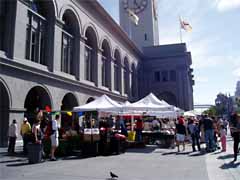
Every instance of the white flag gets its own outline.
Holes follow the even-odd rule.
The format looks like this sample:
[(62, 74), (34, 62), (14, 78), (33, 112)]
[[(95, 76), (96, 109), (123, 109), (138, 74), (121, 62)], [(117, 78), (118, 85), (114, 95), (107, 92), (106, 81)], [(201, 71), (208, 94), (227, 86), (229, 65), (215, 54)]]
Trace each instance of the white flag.
[(127, 8), (128, 15), (131, 21), (136, 25), (138, 25), (139, 18), (132, 10), (128, 9)]

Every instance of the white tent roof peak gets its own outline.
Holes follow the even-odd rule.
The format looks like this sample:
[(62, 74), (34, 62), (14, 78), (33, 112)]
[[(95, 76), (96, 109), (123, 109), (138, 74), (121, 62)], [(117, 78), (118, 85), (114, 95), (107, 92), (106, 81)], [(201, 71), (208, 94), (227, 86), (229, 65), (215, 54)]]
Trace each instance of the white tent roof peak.
[(120, 104), (110, 98), (106, 95), (104, 94), (93, 101), (87, 104), (81, 106), (75, 107), (74, 106), (74, 111), (102, 111), (100, 110), (104, 111), (104, 109), (116, 108), (120, 108), (121, 106)]

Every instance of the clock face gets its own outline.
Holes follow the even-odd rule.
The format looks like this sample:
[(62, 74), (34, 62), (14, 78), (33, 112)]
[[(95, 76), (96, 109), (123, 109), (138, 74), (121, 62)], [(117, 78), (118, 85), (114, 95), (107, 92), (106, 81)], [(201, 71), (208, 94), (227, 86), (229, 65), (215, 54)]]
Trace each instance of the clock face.
[(133, 2), (131, 5), (129, 1), (131, 0), (123, 0), (123, 5), (124, 9), (130, 9), (132, 10), (137, 14), (143, 11), (147, 6), (147, 1), (149, 0), (133, 0)]

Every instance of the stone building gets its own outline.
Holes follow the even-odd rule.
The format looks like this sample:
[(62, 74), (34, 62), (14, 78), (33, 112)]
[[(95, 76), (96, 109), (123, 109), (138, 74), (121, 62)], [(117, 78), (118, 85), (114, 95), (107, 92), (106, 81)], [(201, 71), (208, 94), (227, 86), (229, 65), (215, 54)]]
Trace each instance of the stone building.
[(19, 127), (25, 115), (32, 121), (38, 109), (49, 108), (53, 111), (71, 111), (74, 106), (82, 105), (101, 95), (105, 94), (118, 101), (135, 101), (151, 91), (170, 102), (186, 110), (192, 109), (192, 83), (190, 66), (191, 62), (191, 55), (187, 52), (185, 44), (181, 44), (150, 47), (159, 43), (157, 41), (147, 47), (141, 48), (135, 41), (130, 39), (128, 35), (112, 18), (96, 0), (87, 1), (77, 0), (13, 0), (9, 1), (3, 0), (0, 4), (0, 128), (0, 146), (5, 146), (7, 142), (7, 130), (12, 119), (16, 119)]

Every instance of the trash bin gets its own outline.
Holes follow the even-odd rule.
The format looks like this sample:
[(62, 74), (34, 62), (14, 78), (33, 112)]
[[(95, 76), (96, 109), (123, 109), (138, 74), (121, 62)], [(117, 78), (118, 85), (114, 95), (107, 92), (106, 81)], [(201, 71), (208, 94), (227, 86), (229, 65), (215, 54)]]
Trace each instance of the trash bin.
[(34, 143), (30, 143), (27, 145), (28, 151), (28, 159), (30, 164), (40, 163), (42, 159), (42, 145), (40, 144)]

